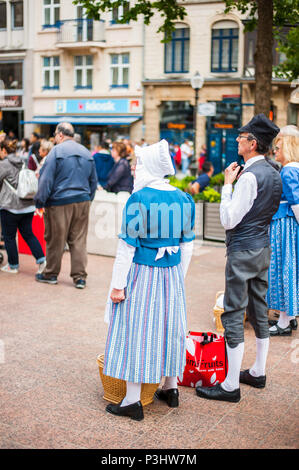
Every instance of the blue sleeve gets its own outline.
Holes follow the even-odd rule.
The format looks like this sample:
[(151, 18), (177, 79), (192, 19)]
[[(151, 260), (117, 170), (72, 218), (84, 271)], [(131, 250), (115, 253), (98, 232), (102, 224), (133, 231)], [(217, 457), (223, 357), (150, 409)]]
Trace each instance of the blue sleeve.
[(98, 180), (95, 163), (96, 162), (92, 161), (92, 169), (91, 174), (89, 180), (90, 189), (90, 193), (91, 201), (94, 199), (98, 184)]
[(135, 192), (129, 198), (123, 211), (121, 233), (118, 237), (123, 240), (130, 245), (134, 247), (140, 247), (140, 237), (146, 236), (146, 214), (144, 213), (143, 206), (140, 202), (138, 196)]
[(180, 240), (180, 243), (190, 242), (194, 240), (195, 238), (194, 228), (195, 224), (195, 204), (191, 195), (187, 193), (185, 193), (186, 199), (184, 202), (183, 211), (183, 231), (182, 236)]
[(282, 170), (281, 175), (283, 187), (283, 193), (287, 200), (290, 205), (295, 205), (299, 204), (299, 169), (295, 167), (286, 167)]
[(116, 183), (120, 181), (125, 174), (126, 170), (126, 168), (123, 164), (119, 164), (111, 173), (108, 179), (106, 186), (104, 186), (104, 189), (108, 191), (111, 191), (111, 189)]
[(56, 171), (56, 151), (55, 147), (49, 154), (44, 164), (41, 169), (39, 179), (38, 186), (38, 190), (34, 200), (37, 208), (42, 208), (46, 206), (47, 201), (50, 197), (54, 186), (55, 175)]

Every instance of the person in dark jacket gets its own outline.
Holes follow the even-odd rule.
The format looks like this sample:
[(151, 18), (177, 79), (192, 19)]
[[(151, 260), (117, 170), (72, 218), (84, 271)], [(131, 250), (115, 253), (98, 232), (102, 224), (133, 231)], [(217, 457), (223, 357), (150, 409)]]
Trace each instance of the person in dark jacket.
[(95, 162), (99, 185), (104, 186), (107, 184), (108, 175), (110, 171), (114, 165), (114, 161), (109, 150), (109, 144), (106, 142), (102, 142), (98, 147), (96, 152), (93, 156)]
[(71, 256), (71, 275), (76, 288), (83, 289), (86, 285), (86, 276), (87, 255), (86, 244), (90, 203), (94, 198), (97, 187), (97, 175), (94, 161), (89, 151), (83, 146), (74, 141), (74, 130), (72, 125), (68, 123), (62, 123), (57, 126), (55, 134), (56, 145), (49, 154), (40, 172), (38, 191), (35, 199), (37, 208), (45, 208), (45, 238), (47, 245), (47, 266), (44, 272), (36, 277), (36, 281), (53, 284), (57, 284), (57, 280), (61, 267), (62, 258), (66, 241), (68, 244)]
[(198, 177), (196, 180), (189, 184), (189, 189), (191, 194), (197, 194), (203, 191), (209, 184), (212, 176), (214, 172), (214, 168), (211, 162), (207, 161), (203, 163), (203, 164)]
[(133, 189), (133, 178), (131, 172), (130, 165), (127, 159), (127, 149), (125, 144), (121, 142), (115, 142), (112, 146), (112, 156), (115, 163), (111, 171), (109, 172), (107, 184), (102, 187), (107, 191), (117, 193), (121, 191), (125, 191), (131, 193)]
[(16, 238), (18, 229), (31, 251), (36, 260), (37, 265), (39, 266), (38, 273), (41, 273), (45, 266), (45, 255), (39, 242), (32, 230), (32, 222), (34, 213), (36, 208), (32, 199), (20, 199), (15, 193), (18, 183), (20, 170), (22, 169), (23, 163), (22, 159), (15, 154), (16, 150), (16, 141), (8, 140), (4, 140), (0, 145), (0, 188), (1, 226), (8, 258), (8, 264), (2, 267), (1, 271), (12, 274), (17, 274), (19, 267), (19, 259)]

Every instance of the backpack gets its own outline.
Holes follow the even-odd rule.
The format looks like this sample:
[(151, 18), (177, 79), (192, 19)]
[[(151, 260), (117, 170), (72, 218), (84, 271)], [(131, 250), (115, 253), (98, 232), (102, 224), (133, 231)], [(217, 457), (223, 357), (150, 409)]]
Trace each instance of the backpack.
[(5, 178), (4, 180), (5, 184), (11, 189), (18, 198), (23, 199), (33, 199), (37, 192), (38, 188), (38, 180), (36, 176), (34, 171), (25, 168), (25, 164), (24, 163), (22, 169), (20, 170), (17, 189), (13, 188), (13, 187)]

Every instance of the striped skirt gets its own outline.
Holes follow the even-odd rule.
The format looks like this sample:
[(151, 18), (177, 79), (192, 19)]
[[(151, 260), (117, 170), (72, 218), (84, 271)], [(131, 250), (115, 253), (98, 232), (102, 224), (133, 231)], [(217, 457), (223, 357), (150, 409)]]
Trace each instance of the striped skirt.
[(166, 268), (145, 266), (133, 263), (129, 272), (125, 301), (115, 304), (111, 302), (110, 321), (105, 351), (104, 369), (103, 374), (134, 383), (159, 383), (163, 376), (177, 377), (184, 372), (186, 355), (185, 351), (186, 333), (186, 313), (184, 283), (184, 279), (181, 265)]
[(299, 225), (296, 221), (295, 217), (288, 217), (272, 220), (270, 227), (270, 233), (272, 252), (268, 276), (269, 278), (269, 286), (267, 296), (268, 308), (276, 310), (283, 311), (289, 316), (294, 316), (299, 315)]

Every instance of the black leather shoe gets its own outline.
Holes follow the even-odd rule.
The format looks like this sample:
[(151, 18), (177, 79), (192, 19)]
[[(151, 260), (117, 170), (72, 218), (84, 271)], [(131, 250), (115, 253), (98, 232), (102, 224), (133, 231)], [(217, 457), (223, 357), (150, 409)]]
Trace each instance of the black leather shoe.
[(292, 334), (292, 329), (290, 325), (287, 327), (283, 329), (281, 328), (277, 325), (275, 325), (276, 329), (277, 330), (273, 331), (269, 330), (270, 334), (270, 336), (291, 336)]
[[(290, 320), (290, 326), (292, 330), (297, 330), (298, 324), (296, 317), (295, 319)], [(277, 325), (278, 321), (276, 320), (269, 320), (268, 322), (270, 326), (274, 326)]]
[(171, 407), (178, 407), (179, 405), (179, 394), (178, 389), (167, 389), (169, 390), (158, 389), (155, 393), (155, 397), (160, 400), (165, 401), (166, 401), (168, 406)]
[(119, 416), (125, 416), (129, 417), (134, 420), (140, 421), (144, 419), (143, 406), (142, 408), (141, 400), (137, 402), (127, 406), (122, 407), (120, 406), (122, 402), (118, 404), (110, 404), (106, 407), (106, 411), (112, 414)]
[(200, 397), (208, 399), (215, 400), (233, 402), (239, 402), (241, 397), (240, 394), (240, 388), (235, 390), (231, 392), (228, 392), (223, 389), (220, 384), (215, 385), (217, 386), (211, 387), (196, 387), (196, 394)]
[(264, 388), (266, 384), (266, 376), (263, 376), (255, 377), (250, 374), (249, 369), (245, 370), (240, 372), (240, 383), (246, 384), (251, 386), (255, 388)]
[(45, 277), (45, 275), (41, 273), (42, 274), (37, 274), (35, 275), (36, 281), (44, 283), (53, 284), (57, 284), (57, 276), (55, 276)]

